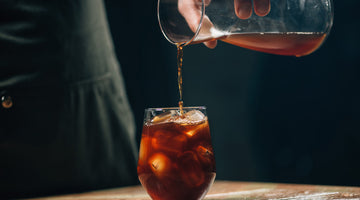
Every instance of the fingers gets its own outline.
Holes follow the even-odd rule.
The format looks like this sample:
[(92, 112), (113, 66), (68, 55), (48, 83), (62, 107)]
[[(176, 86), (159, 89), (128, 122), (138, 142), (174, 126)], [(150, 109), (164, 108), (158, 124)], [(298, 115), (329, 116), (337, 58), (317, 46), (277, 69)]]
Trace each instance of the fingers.
[[(178, 8), (180, 13), (185, 19), (191, 30), (195, 33), (197, 30), (200, 24), (201, 16), (201, 12), (202, 0), (178, 0)], [(198, 34), (200, 36), (204, 36), (211, 35), (210, 30), (213, 26), (212, 22), (210, 20), (207, 16), (203, 16), (202, 26)], [(217, 43), (216, 39), (215, 41), (210, 41), (204, 42), (204, 45), (212, 49), (216, 47)], [(210, 5), (211, 0), (204, 0), (206, 7), (209, 3)]]
[(254, 0), (254, 12), (259, 16), (266, 16), (270, 11), (270, 0)]
[(208, 6), (211, 2), (211, 0), (204, 0), (205, 6)]
[(214, 49), (217, 45), (217, 40), (214, 40), (210, 41), (204, 42), (204, 45), (209, 48), (212, 49)]
[(190, 28), (195, 33), (200, 23), (201, 15), (201, 0), (179, 0), (178, 3), (178, 7), (180, 14), (184, 17)]
[[(251, 17), (252, 13), (252, 4), (251, 0), (234, 0), (234, 5), (235, 13), (239, 19), (247, 19)], [(266, 16), (270, 11), (270, 0), (253, 0), (254, 6), (254, 12), (259, 16)]]
[[(207, 15), (204, 15), (203, 18), (201, 28), (198, 34), (198, 37), (201, 38), (208, 38), (212, 36), (212, 30), (214, 27), (213, 23), (211, 21)], [(217, 43), (217, 41), (215, 40), (210, 40), (212, 41), (208, 41), (204, 42), (204, 45), (212, 49), (216, 47)]]
[(234, 4), (235, 14), (236, 14), (238, 18), (243, 19), (248, 19), (252, 14), (252, 4), (251, 0), (234, 0)]

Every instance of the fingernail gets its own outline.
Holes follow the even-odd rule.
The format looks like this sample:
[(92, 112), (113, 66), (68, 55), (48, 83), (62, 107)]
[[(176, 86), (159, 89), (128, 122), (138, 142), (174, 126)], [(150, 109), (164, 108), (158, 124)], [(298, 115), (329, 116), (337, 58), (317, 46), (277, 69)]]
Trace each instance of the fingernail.
[(237, 16), (241, 19), (247, 19), (251, 17), (252, 13), (252, 5), (250, 4), (243, 4), (239, 6), (237, 12)]
[(259, 16), (263, 16), (267, 15), (270, 11), (270, 4), (268, 3), (264, 3), (266, 2), (262, 3), (256, 4), (254, 6), (255, 10), (254, 8), (256, 14)]

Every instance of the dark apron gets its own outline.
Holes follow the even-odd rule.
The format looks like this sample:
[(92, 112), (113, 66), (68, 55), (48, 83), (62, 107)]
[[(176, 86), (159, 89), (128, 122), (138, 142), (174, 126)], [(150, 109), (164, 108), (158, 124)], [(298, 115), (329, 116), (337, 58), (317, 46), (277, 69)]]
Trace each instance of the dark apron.
[(102, 0), (0, 0), (0, 96), (1, 100), (0, 111), (0, 197), (19, 197), (48, 195), (128, 185), (137, 183), (136, 168), (136, 158), (137, 152), (133, 116), (126, 96), (124, 84), (114, 52)]

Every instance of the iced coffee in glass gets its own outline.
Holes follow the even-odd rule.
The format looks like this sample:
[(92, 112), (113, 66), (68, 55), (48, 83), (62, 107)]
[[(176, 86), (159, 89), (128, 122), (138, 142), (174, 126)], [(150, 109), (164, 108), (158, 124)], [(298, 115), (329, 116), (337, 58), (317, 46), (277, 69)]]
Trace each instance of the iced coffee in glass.
[(150, 108), (145, 110), (145, 118), (142, 133), (137, 171), (141, 183), (153, 200), (198, 200), (204, 197), (214, 181), (216, 172), (214, 153), (211, 141), (209, 126), (205, 107), (184, 107), (181, 112), (179, 108)]

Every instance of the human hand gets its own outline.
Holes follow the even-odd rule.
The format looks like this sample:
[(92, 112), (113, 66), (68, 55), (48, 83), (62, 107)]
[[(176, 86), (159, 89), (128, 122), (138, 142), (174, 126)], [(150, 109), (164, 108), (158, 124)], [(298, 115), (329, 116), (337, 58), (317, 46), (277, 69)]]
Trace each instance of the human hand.
[[(252, 4), (251, 0), (234, 0), (234, 6), (235, 14), (241, 19), (248, 19), (252, 14)], [(270, 0), (253, 0), (253, 4), (255, 14), (259, 16), (266, 16), (270, 11)]]
[[(241, 19), (247, 19), (251, 17), (253, 10), (252, 8), (254, 7), (254, 11), (256, 15), (261, 16), (266, 16), (270, 11), (270, 0), (253, 0), (253, 6), (251, 0), (234, 0), (234, 11), (237, 17)], [(178, 6), (179, 12), (183, 15), (189, 26), (192, 31), (196, 32), (197, 29), (200, 22), (201, 16), (201, 12), (202, 0), (178, 0)], [(208, 17), (209, 16), (204, 15), (203, 18), (202, 26), (204, 30), (209, 30), (213, 25)], [(215, 48), (217, 44), (216, 39), (211, 41), (204, 42), (205, 46), (209, 48)], [(211, 0), (205, 0), (205, 6), (208, 6), (210, 4)]]

